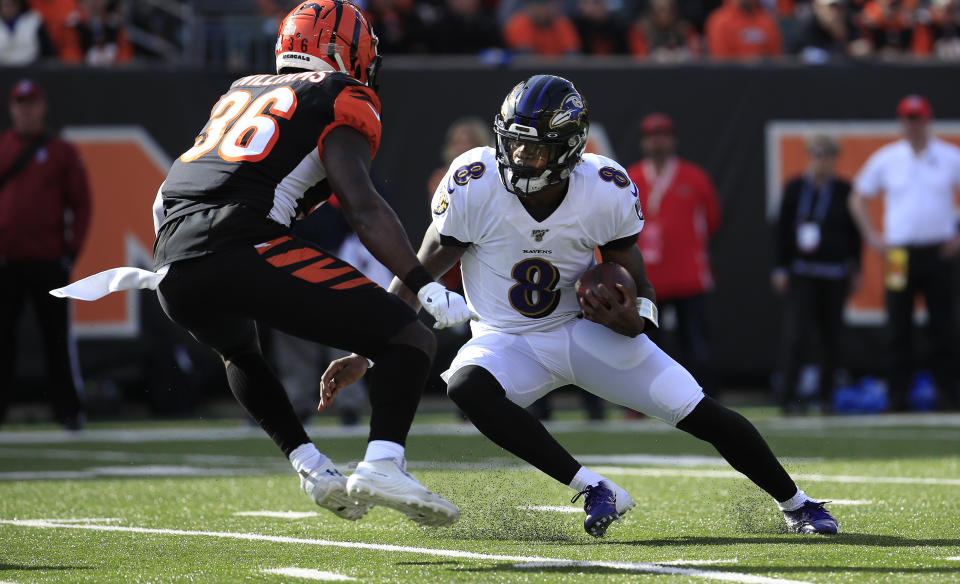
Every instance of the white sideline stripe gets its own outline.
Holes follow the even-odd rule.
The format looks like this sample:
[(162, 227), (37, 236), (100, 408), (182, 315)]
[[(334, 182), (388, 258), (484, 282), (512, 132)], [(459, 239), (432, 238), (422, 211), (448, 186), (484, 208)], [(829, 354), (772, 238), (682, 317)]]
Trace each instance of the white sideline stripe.
[[(238, 426), (227, 428), (179, 428), (120, 430), (86, 430), (69, 434), (60, 430), (0, 432), (0, 444), (25, 444), (95, 442), (130, 443), (180, 441), (217, 441), (267, 438), (259, 428)], [(778, 418), (757, 420), (756, 424), (761, 430), (782, 434), (791, 430), (811, 430), (824, 431), (848, 428), (862, 428), (873, 427), (884, 428), (907, 427), (960, 429), (960, 414), (882, 414), (861, 416), (814, 418)], [(664, 433), (676, 431), (671, 426), (652, 420), (598, 422), (576, 421), (549, 422), (544, 424), (551, 433), (586, 432), (621, 433)], [(415, 424), (409, 434), (423, 436), (459, 436), (480, 435), (472, 425), (453, 423)], [(313, 425), (306, 429), (314, 439), (331, 438), (366, 437), (370, 431), (365, 426), (349, 427)], [(956, 440), (956, 434), (950, 434)]]
[[(796, 474), (793, 478), (812, 482), (845, 483), (933, 485), (941, 485), (960, 486), (960, 479), (944, 478), (909, 477), (869, 476), (807, 474)], [(666, 477), (730, 478), (747, 479), (738, 472), (730, 470), (682, 469), (629, 468), (625, 467), (606, 467), (598, 466), (593, 469), (596, 473), (605, 474), (621, 474), (637, 476)]]
[(288, 519), (301, 519), (319, 516), (320, 514), (316, 512), (279, 511), (243, 511), (234, 513), (235, 516), (262, 517)]
[(954, 557), (948, 557), (944, 558), (945, 560), (954, 561), (960, 561), (960, 556), (956, 556)]
[(168, 476), (185, 477), (202, 477), (248, 475), (256, 475), (263, 474), (260, 470), (250, 469), (209, 468), (183, 465), (148, 465), (144, 466), (115, 466), (93, 467), (81, 470), (67, 471), (8, 471), (0, 472), (0, 481), (37, 480), (87, 479), (107, 477), (164, 477)]
[(331, 572), (302, 568), (290, 567), (288, 568), (279, 568), (262, 570), (264, 573), (273, 574), (298, 578), (325, 581), (355, 581), (355, 578)]
[(547, 505), (543, 506), (535, 506), (525, 505), (523, 506), (518, 506), (517, 509), (531, 511), (542, 511), (566, 513), (579, 513), (583, 512), (583, 509), (578, 507), (560, 506), (551, 506)]
[(359, 542), (352, 542), (265, 535), (252, 533), (203, 531), (100, 525), (60, 524), (53, 522), (37, 520), (0, 520), (0, 524), (47, 529), (73, 529), (109, 532), (185, 536), (199, 536), (250, 541), (258, 541), (377, 551), (418, 554), (431, 556), (517, 563), (538, 562), (555, 562), (565, 566), (598, 567), (657, 574), (682, 575), (698, 578), (748, 584), (813, 584), (805, 581), (789, 580), (736, 572), (721, 572), (674, 566), (662, 566), (655, 563), (642, 562), (581, 561), (535, 556), (520, 556), (478, 553), (469, 551)]
[(858, 500), (836, 499), (832, 499), (826, 496), (823, 500), (829, 501), (831, 505), (849, 505), (853, 506), (862, 505), (868, 505), (876, 503), (870, 500)]

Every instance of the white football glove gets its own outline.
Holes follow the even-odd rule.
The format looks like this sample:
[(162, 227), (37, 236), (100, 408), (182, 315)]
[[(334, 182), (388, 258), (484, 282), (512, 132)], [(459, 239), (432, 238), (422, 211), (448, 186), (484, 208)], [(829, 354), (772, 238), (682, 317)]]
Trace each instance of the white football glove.
[(422, 306), (436, 321), (433, 328), (441, 329), (456, 325), (475, 317), (468, 308), (465, 298), (456, 292), (451, 292), (438, 282), (431, 282), (420, 289), (417, 296)]

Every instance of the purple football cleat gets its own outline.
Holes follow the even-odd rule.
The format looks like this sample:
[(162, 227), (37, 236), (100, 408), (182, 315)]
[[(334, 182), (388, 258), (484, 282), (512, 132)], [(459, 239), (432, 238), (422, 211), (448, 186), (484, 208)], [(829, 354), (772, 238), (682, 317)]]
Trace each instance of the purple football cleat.
[(824, 507), (825, 502), (818, 502), (808, 499), (801, 507), (793, 511), (784, 511), (784, 516), (789, 530), (796, 533), (805, 534), (811, 534), (834, 535), (838, 533), (838, 523)]

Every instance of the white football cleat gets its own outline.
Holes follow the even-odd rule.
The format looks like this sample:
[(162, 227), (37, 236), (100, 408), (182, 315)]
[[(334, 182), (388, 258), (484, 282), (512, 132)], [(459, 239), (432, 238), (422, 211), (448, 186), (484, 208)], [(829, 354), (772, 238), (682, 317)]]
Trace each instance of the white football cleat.
[(399, 511), (418, 524), (430, 526), (449, 526), (459, 520), (459, 510), (457, 506), (438, 495), (430, 491), (405, 470), (406, 463), (404, 459), (389, 458), (373, 461), (358, 462), (356, 469), (347, 481), (346, 493), (352, 498), (364, 504), (385, 506)]
[(341, 474), (329, 459), (325, 459), (322, 465), (309, 471), (302, 468), (299, 472), (301, 483), (301, 490), (313, 499), (320, 506), (329, 510), (339, 517), (353, 521), (360, 519), (368, 512), (372, 505), (357, 501), (348, 496), (346, 489), (347, 478)]

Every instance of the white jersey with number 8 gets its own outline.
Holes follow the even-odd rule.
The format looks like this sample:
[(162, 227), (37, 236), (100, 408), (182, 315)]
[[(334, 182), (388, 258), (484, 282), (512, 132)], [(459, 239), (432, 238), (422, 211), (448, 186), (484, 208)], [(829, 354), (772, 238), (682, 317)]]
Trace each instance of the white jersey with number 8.
[(436, 192), (431, 205), (433, 223), (441, 236), (469, 244), (461, 263), (466, 297), (471, 308), (481, 319), (473, 325), (475, 335), (492, 330), (513, 333), (552, 330), (575, 318), (581, 310), (573, 287), (578, 277), (595, 263), (594, 248), (637, 234), (642, 229), (643, 219), (636, 188), (620, 165), (607, 157), (586, 153), (570, 176), (567, 194), (559, 207), (543, 221), (536, 221), (526, 210), (516, 196), (505, 189), (499, 179), (494, 148), (474, 148), (455, 159)]

